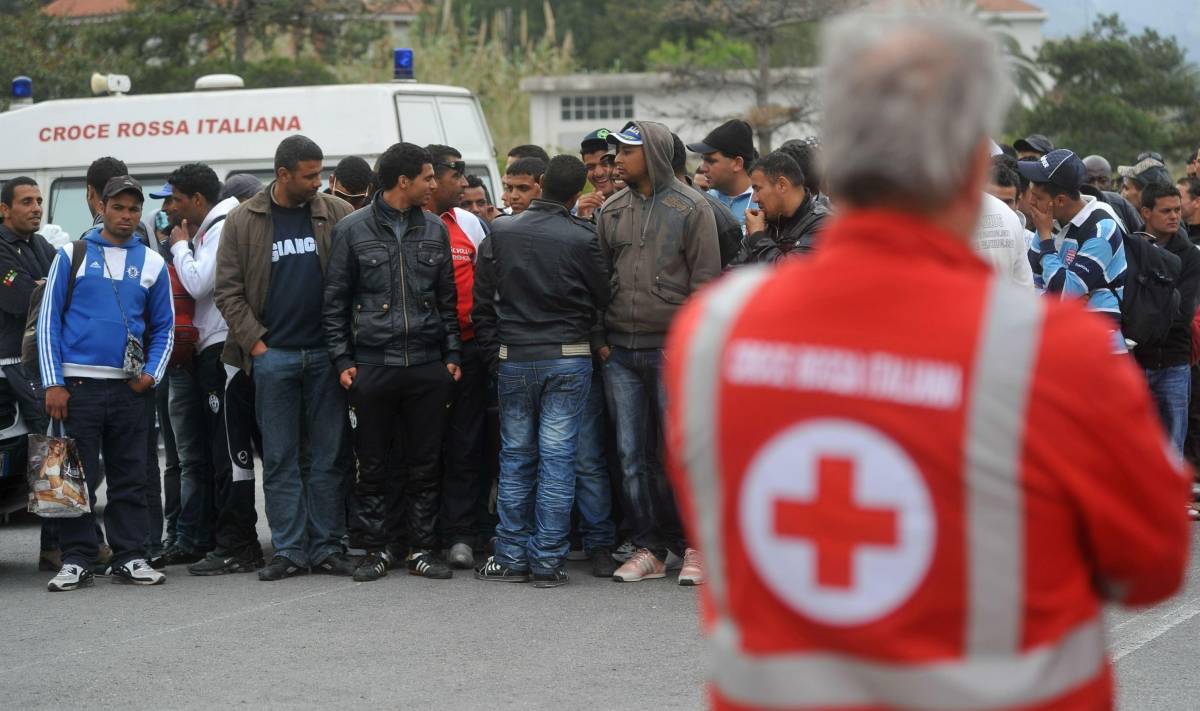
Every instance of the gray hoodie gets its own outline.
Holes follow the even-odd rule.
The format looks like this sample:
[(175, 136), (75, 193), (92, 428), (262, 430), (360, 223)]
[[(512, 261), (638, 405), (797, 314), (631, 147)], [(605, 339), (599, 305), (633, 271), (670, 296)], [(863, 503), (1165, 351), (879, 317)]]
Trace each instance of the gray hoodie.
[(669, 128), (658, 122), (635, 122), (641, 131), (647, 168), (654, 192), (648, 198), (628, 187), (614, 194), (602, 207), (597, 218), (597, 235), (612, 275), (612, 298), (604, 315), (608, 345), (634, 349), (662, 347), (673, 316), (690, 295), (721, 272), (720, 252), (715, 219), (711, 207), (700, 193), (675, 178), (671, 165), (673, 141)]

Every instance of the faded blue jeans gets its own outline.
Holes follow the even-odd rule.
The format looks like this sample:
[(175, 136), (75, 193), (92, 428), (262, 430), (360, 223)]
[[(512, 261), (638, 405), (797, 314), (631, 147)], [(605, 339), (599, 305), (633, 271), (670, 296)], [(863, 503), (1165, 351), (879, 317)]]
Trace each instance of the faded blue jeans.
[(499, 522), (496, 529), (495, 559), (499, 564), (518, 570), (530, 570), (534, 573), (548, 573), (562, 568), (569, 549), (568, 537), (575, 491), (575, 464), (580, 423), (591, 384), (592, 365), (589, 357), (520, 362), (501, 361), (498, 380), (501, 446), (497, 503)]
[(648, 548), (663, 562), (669, 550), (681, 555), (687, 547), (673, 492), (665, 474), (662, 438), (665, 420), (665, 391), (662, 375), (663, 355), (661, 349), (629, 349), (613, 347), (604, 367), (604, 381), (610, 415), (615, 425), (618, 453), (621, 467), (626, 519), (631, 521), (632, 541), (639, 548)]
[[(343, 551), (341, 540), (345, 532), (346, 474), (339, 465), (344, 437), (347, 408), (344, 392), (338, 384), (327, 349), (273, 349), (253, 359), (256, 416), (263, 439), (263, 482), (266, 510), (275, 555), (282, 555), (300, 567), (320, 564), (328, 556)], [(312, 465), (306, 477), (302, 475), (300, 457), (302, 435), (307, 432)]]
[(1167, 435), (1179, 454), (1183, 454), (1188, 426), (1188, 417), (1191, 387), (1191, 370), (1187, 364), (1156, 369), (1146, 369), (1145, 373), (1150, 390), (1156, 404)]
[(168, 371), (169, 395), (168, 409), (180, 465), (180, 510), (176, 524), (176, 546), (185, 551), (204, 553), (213, 549), (213, 530), (215, 521), (212, 446), (209, 440), (205, 409), (209, 407), (206, 393), (199, 382), (193, 366), (182, 368), (173, 368)]
[(584, 551), (588, 553), (600, 548), (615, 548), (616, 529), (612, 517), (612, 493), (607, 459), (605, 455), (606, 423), (605, 390), (600, 371), (596, 370), (592, 376), (591, 385), (582, 416), (577, 444), (575, 497), (579, 518), (579, 525)]

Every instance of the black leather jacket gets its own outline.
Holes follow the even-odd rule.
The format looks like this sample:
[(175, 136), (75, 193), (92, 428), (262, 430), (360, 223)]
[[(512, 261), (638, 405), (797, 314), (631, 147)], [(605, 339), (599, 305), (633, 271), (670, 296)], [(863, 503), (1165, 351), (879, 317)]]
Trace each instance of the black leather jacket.
[(46, 278), (56, 251), (40, 234), (35, 234), (27, 241), (20, 238), (7, 227), (0, 224), (0, 358), (19, 357), (32, 293), (37, 281)]
[[(562, 204), (535, 199), (529, 209), (516, 216), (496, 218), (490, 235), (481, 243), (475, 274), (472, 320), (476, 327), (476, 337), (491, 368), (497, 365), (499, 347), (505, 345), (509, 360), (555, 359), (571, 355), (586, 357), (603, 345), (603, 332), (598, 323), (610, 299), (610, 276), (592, 223), (570, 216)], [(583, 353), (564, 353), (561, 346), (588, 344)]]
[(332, 247), (325, 275), (323, 322), (332, 359), (339, 373), (358, 363), (401, 366), (416, 366), (439, 360), (459, 364), (461, 343), (456, 311), (457, 297), (447, 228), (437, 215), (415, 208), (409, 211), (407, 228), (399, 240), (381, 207), (382, 193), (377, 193), (371, 203), (339, 221), (331, 237)]
[(819, 235), (831, 213), (827, 207), (816, 201), (808, 194), (803, 202), (793, 215), (777, 223), (768, 222), (766, 230), (753, 233), (747, 237), (749, 257), (746, 261), (750, 263), (775, 263), (792, 254), (802, 255), (813, 251)]

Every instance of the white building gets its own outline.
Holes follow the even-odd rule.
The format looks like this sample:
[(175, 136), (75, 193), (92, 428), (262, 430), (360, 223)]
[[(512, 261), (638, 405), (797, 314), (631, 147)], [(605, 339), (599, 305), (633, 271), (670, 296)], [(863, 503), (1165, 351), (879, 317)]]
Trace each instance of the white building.
[[(681, 87), (677, 79), (666, 73), (606, 73), (532, 77), (522, 80), (521, 88), (530, 98), (530, 141), (553, 151), (577, 152), (582, 137), (599, 127), (617, 131), (632, 118), (661, 121), (688, 142), (698, 141), (712, 128), (729, 118), (747, 118), (755, 103), (752, 90), (746, 87), (716, 86), (699, 82)], [(976, 0), (979, 17), (997, 29), (1014, 37), (1027, 56), (1035, 57), (1043, 41), (1041, 28), (1047, 17), (1044, 11), (1022, 0)], [(774, 136), (775, 146), (784, 140), (814, 134), (813, 116), (807, 115), (781, 129)], [(772, 97), (772, 104), (805, 108), (813, 106), (810, 91), (798, 88)], [(812, 87), (815, 71), (811, 69), (777, 70), (791, 74), (797, 87)], [(731, 74), (734, 79), (746, 78), (744, 73)]]

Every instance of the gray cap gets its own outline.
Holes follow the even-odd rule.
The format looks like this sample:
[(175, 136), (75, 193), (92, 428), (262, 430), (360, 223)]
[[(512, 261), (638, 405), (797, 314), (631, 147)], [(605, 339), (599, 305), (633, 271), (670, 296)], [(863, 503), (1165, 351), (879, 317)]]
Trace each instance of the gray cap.
[(260, 179), (250, 174), (243, 173), (229, 176), (224, 184), (220, 197), (222, 201), (232, 197), (242, 200), (252, 197), (264, 188)]
[(102, 200), (107, 200), (123, 192), (131, 192), (136, 194), (141, 200), (145, 199), (141, 184), (135, 179), (127, 175), (112, 177), (105, 185), (101, 195)]
[(1089, 177), (1104, 176), (1111, 177), (1113, 173), (1111, 165), (1105, 158), (1099, 155), (1093, 154), (1084, 158), (1083, 162)]

